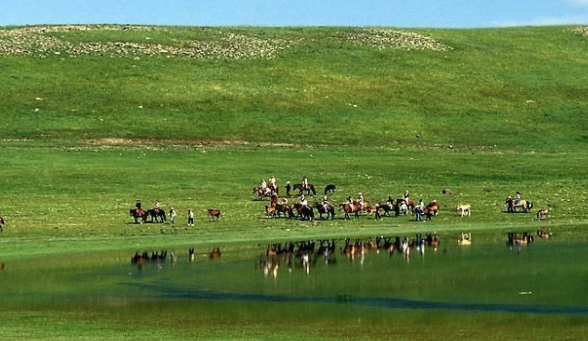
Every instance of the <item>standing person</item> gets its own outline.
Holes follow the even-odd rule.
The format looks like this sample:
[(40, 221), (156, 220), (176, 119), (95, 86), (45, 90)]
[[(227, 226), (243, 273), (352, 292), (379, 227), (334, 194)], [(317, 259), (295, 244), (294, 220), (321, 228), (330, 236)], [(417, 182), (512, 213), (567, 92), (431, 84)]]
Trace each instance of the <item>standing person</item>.
[(188, 215), (187, 213), (188, 219), (188, 224), (186, 225), (190, 226), (194, 226), (194, 214), (192, 210), (190, 209), (188, 209)]
[(171, 207), (169, 213), (170, 218), (170, 222), (173, 226), (175, 223), (175, 219), (177, 215), (176, 212), (173, 207)]

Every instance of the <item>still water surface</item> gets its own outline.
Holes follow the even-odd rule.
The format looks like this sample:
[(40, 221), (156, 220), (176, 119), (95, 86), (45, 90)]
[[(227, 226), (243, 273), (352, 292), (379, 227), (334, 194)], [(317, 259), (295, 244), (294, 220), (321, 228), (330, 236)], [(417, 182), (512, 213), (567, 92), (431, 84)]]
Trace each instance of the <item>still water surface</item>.
[[(564, 244), (553, 241), (539, 241), (527, 246), (512, 249), (503, 244), (462, 247), (453, 244), (442, 246), (436, 251), (430, 248), (422, 255), (415, 250), (408, 259), (398, 252), (391, 255), (384, 250), (368, 250), (351, 258), (339, 251), (343, 241), (337, 241), (337, 249), (326, 258), (323, 253), (311, 253), (307, 268), (299, 256), (266, 256), (266, 246), (224, 245), (221, 258), (209, 259), (207, 250), (197, 250), (194, 261), (189, 260), (187, 247), (168, 249), (166, 260), (148, 261), (141, 265), (131, 263), (132, 252), (116, 252), (67, 256), (24, 258), (7, 264), (0, 272), (0, 283), (3, 292), (0, 303), (5, 306), (29, 307), (85, 303), (104, 304), (124, 304), (137, 301), (159, 301), (180, 300), (185, 301), (262, 302), (276, 303), (289, 302), (336, 303), (394, 309), (424, 309), (469, 311), (588, 315), (588, 249), (582, 244)], [(149, 253), (161, 250), (141, 250)]]

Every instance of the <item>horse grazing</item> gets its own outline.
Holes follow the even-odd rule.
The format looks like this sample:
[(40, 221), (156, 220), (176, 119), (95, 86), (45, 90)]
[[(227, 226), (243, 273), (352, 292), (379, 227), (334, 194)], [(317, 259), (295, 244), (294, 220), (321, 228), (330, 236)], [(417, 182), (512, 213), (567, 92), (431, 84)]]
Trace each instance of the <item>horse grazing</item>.
[(525, 213), (531, 212), (531, 211), (533, 207), (533, 203), (530, 201), (525, 200), (521, 200), (517, 203), (516, 204), (514, 199), (510, 197), (508, 197), (505, 201), (506, 206), (507, 204), (507, 212), (510, 213), (515, 213), (517, 212), (517, 208), (521, 208), (521, 211)]
[(299, 196), (303, 194), (304, 193), (306, 193), (306, 195), (310, 195), (311, 191), (313, 195), (316, 195), (316, 190), (314, 185), (312, 184), (308, 184), (306, 188), (304, 188), (303, 184), (295, 184), (291, 187), (294, 189), (300, 190), (299, 191)]
[(456, 205), (455, 211), (460, 214), (461, 217), (468, 216), (472, 215), (471, 214), (471, 205), (467, 204), (461, 204), (457, 206)]
[[(130, 212), (130, 216), (134, 217), (134, 220), (136, 224), (138, 223), (146, 223), (147, 219), (147, 212), (144, 210), (140, 210), (136, 208), (132, 208), (134, 209), (130, 209), (129, 214)], [(139, 221), (139, 219), (141, 219), (140, 222)]]
[(217, 209), (209, 209), (207, 210), (209, 217), (209, 221), (213, 221), (214, 220), (218, 221), (220, 219), (221, 215), (221, 211)]
[(324, 193), (326, 195), (330, 193), (334, 193), (336, 190), (336, 185), (332, 184), (329, 184), (325, 186)]
[(1, 215), (0, 218), (0, 233), (4, 232), (3, 231), (3, 225), (5, 225), (5, 221), (3, 217)]
[(155, 209), (148, 209), (146, 212), (146, 216), (148, 216), (152, 219), (150, 220), (153, 224), (153, 222), (158, 223), (164, 223), (166, 220), (166, 214), (164, 209), (157, 209), (153, 208)]
[(333, 220), (335, 215), (335, 211), (334, 207), (330, 204), (324, 204), (316, 203), (313, 205), (315, 209), (316, 208), (319, 213), (319, 219), (323, 220), (323, 214), (327, 214), (327, 218), (328, 220), (330, 215), (331, 219), (332, 220)]
[(549, 213), (547, 209), (540, 209), (537, 213), (537, 220), (539, 221), (545, 219), (549, 216)]

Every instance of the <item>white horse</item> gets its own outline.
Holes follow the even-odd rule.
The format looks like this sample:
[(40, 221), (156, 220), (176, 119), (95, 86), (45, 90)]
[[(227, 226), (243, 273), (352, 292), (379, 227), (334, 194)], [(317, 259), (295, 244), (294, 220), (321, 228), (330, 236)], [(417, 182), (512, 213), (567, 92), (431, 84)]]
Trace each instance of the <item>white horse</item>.
[(471, 214), (471, 205), (467, 204), (461, 204), (457, 206), (456, 207), (455, 211), (460, 214), (461, 217), (468, 216), (472, 215)]

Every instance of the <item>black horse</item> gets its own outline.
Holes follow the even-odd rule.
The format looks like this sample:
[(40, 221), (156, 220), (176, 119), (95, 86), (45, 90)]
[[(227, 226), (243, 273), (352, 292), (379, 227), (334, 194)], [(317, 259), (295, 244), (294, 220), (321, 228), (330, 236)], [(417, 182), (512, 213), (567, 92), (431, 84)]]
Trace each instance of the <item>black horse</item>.
[(325, 195), (329, 193), (334, 193), (336, 190), (336, 185), (332, 184), (329, 184), (325, 186), (324, 193)]
[(159, 209), (148, 209), (147, 211), (147, 215), (152, 219), (150, 220), (153, 224), (153, 222), (158, 223), (163, 223), (166, 221), (166, 217), (165, 210), (161, 208)]
[(0, 218), (0, 233), (4, 232), (3, 231), (3, 226), (5, 223), (5, 221), (3, 217), (1, 215)]
[[(147, 212), (144, 210), (140, 210), (140, 211), (136, 208), (134, 208), (129, 210), (130, 216), (134, 217), (135, 223), (146, 223), (147, 217)], [(140, 221), (138, 220), (141, 219)]]

